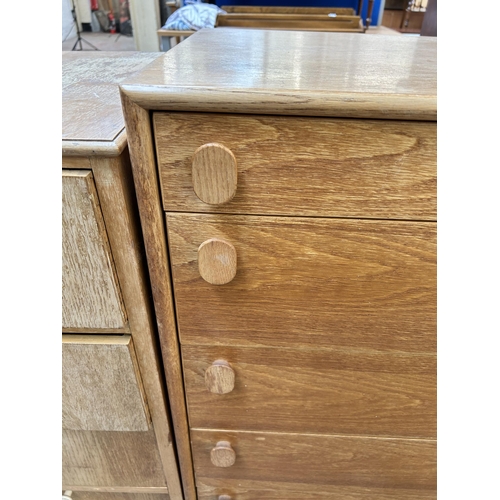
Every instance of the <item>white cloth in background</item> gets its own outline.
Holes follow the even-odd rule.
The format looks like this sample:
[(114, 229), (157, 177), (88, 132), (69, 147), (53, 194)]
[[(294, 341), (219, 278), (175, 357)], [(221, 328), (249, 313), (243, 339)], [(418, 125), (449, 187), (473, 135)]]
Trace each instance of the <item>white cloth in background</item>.
[(214, 28), (218, 13), (226, 14), (227, 13), (215, 5), (202, 3), (193, 3), (193, 4), (185, 6), (177, 10), (168, 18), (164, 27), (165, 29), (178, 30), (199, 30), (205, 28)]

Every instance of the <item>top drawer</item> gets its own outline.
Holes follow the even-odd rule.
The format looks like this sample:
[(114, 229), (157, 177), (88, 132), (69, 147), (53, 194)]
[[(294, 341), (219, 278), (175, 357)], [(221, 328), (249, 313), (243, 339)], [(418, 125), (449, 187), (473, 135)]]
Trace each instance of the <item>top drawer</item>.
[[(157, 112), (153, 118), (164, 210), (171, 211), (213, 212), (239, 214), (377, 218), (431, 221), (436, 220), (436, 124), (432, 122), (417, 122), (270, 116)], [(222, 197), (231, 199), (223, 203), (207, 203), (200, 200), (200, 186), (207, 193), (222, 191)], [(193, 158), (197, 174), (193, 185)], [(215, 143), (222, 146), (208, 146), (199, 151), (200, 146)], [(237, 179), (227, 179), (237, 173)]]

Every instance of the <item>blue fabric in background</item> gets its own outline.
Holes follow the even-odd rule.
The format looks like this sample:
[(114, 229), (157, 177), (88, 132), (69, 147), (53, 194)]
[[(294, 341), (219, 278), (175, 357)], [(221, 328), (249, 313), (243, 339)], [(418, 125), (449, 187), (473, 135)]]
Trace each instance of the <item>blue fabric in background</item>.
[[(358, 7), (358, 0), (317, 0), (308, 2), (297, 0), (272, 0), (268, 1), (264, 0), (216, 0), (216, 5), (220, 7), (224, 5), (236, 5), (259, 6), (279, 6), (302, 7), (339, 7), (352, 8), (356, 11)], [(382, 0), (374, 0), (371, 25), (374, 26), (378, 25), (379, 10), (380, 10)], [(361, 16), (365, 24), (366, 20), (368, 9), (368, 1), (364, 0), (364, 3)]]

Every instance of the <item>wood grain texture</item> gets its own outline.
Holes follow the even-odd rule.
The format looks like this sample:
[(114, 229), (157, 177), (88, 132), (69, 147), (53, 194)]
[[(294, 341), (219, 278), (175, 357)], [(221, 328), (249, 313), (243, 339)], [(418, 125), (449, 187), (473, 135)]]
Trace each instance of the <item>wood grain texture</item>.
[(256, 481), (237, 479), (217, 479), (204, 478), (197, 480), (198, 500), (212, 500), (222, 493), (230, 497), (234, 500), (254, 500), (258, 499), (275, 500), (433, 500), (437, 498), (436, 491), (416, 489), (385, 488), (333, 485), (323, 486), (297, 482), (281, 482), (276, 479), (269, 481)]
[(153, 431), (143, 432), (112, 432), (63, 430), (62, 441), (62, 477), (63, 489), (70, 489), (74, 491), (83, 486), (100, 487), (166, 487), (162, 464)]
[(62, 161), (62, 169), (68, 169), (87, 170), (91, 169), (90, 160), (88, 157), (76, 156), (64, 156), (63, 154)]
[(214, 466), (223, 468), (230, 467), (234, 464), (236, 459), (236, 455), (229, 442), (227, 441), (220, 441), (210, 450), (210, 460)]
[(92, 328), (123, 328), (127, 320), (106, 232), (92, 174), (90, 171), (70, 170), (63, 170), (62, 185), (62, 322), (63, 328), (81, 327)]
[[(278, 117), (184, 113), (154, 113), (154, 124), (164, 209), (170, 211), (184, 211), (279, 215), (299, 215), (432, 220), (436, 220), (436, 125), (431, 123), (347, 120), (294, 117)], [(191, 177), (191, 158), (197, 147), (211, 141), (221, 142), (232, 151), (238, 163), (238, 188), (233, 199), (224, 205), (215, 207), (202, 203), (194, 193)]]
[(196, 495), (184, 391), (175, 315), (173, 305), (169, 266), (163, 215), (160, 202), (149, 113), (135, 104), (122, 93), (122, 102), (129, 143), (130, 154), (147, 259), (163, 361), (171, 411), (178, 458), (185, 500), (196, 500)]
[(63, 154), (84, 156), (90, 154), (118, 156), (126, 145), (126, 136), (119, 138), (124, 130), (124, 123), (119, 94), (118, 84), (146, 66), (161, 55), (157, 53), (130, 52), (82, 51), (84, 52), (63, 52), (62, 63), (62, 137)]
[(64, 429), (103, 431), (147, 431), (149, 427), (149, 412), (144, 398), (143, 389), (131, 337), (121, 336), (63, 335), (62, 362), (62, 400), (63, 408), (62, 421)]
[(202, 202), (212, 205), (218, 205), (226, 203), (234, 197), (237, 186), (237, 162), (232, 152), (223, 145), (215, 143), (211, 143), (202, 145), (195, 150), (192, 159), (192, 178), (193, 188), (196, 195)]
[[(436, 54), (437, 40), (430, 37), (362, 37), (355, 33), (304, 32), (224, 28), (198, 31), (162, 58), (153, 62), (139, 74), (120, 85), (122, 91), (134, 102), (145, 109), (223, 113), (241, 113), (396, 119), (401, 120), (437, 120)], [(293, 53), (293, 66), (289, 61)]]
[[(436, 356), (424, 354), (389, 353), (366, 349), (322, 349), (300, 350), (281, 348), (247, 348), (182, 346), (182, 353), (190, 423), (191, 427), (257, 431), (380, 436), (436, 438)], [(207, 391), (206, 374), (213, 368), (212, 361), (218, 356), (230, 361), (234, 388), (223, 395)]]
[(171, 435), (171, 424), (167, 412), (166, 389), (164, 385), (164, 376), (157, 347), (157, 335), (149, 285), (142, 237), (128, 149), (125, 149), (119, 158), (91, 158), (91, 163), (105, 221), (109, 221), (107, 228), (109, 239), (124, 300), (127, 310), (136, 353), (154, 427), (159, 451), (172, 500), (179, 500), (183, 498), (173, 439)]
[[(436, 442), (431, 440), (409, 440), (316, 435), (239, 432), (216, 430), (192, 429), (191, 433), (197, 481), (202, 483), (205, 478), (220, 480), (221, 487), (228, 480), (253, 481), (257, 489), (260, 482), (280, 481), (284, 493), (288, 486), (293, 490), (297, 483), (320, 486), (326, 491), (331, 487), (379, 488), (405, 490), (436, 491)], [(210, 451), (219, 440), (228, 440), (238, 457), (233, 466), (225, 468), (215, 467), (210, 460)]]
[(219, 14), (216, 21), (216, 27), (255, 28), (274, 30), (288, 30), (338, 32), (352, 32), (363, 33), (363, 28), (360, 22), (360, 17), (355, 15), (351, 16), (338, 15), (330, 18), (328, 14), (300, 14), (266, 13), (230, 13), (225, 15)]
[(233, 5), (225, 5), (220, 8), (228, 13), (263, 13), (286, 14), (324, 14), (335, 13), (339, 15), (355, 15), (354, 9), (350, 8), (328, 7), (302, 7), (280, 6), (255, 6)]
[(130, 334), (130, 328), (128, 324), (121, 328), (70, 328), (62, 328), (62, 333), (73, 334), (93, 334), (91, 335), (100, 334), (108, 335), (111, 334)]
[(168, 490), (167, 486), (155, 487), (136, 487), (96, 486), (80, 486), (72, 493), (110, 493), (135, 494), (158, 495), (164, 495), (168, 494)]
[(170, 500), (169, 494), (137, 493), (108, 492), (97, 492), (73, 491), (71, 498), (73, 500)]
[(201, 277), (207, 282), (213, 285), (223, 285), (228, 283), (233, 280), (237, 272), (237, 253), (233, 245), (226, 241), (216, 238), (210, 238), (202, 243), (198, 249), (198, 270)]
[[(183, 345), (223, 345), (293, 347), (352, 347), (377, 350), (436, 353), (436, 224), (407, 222), (280, 217), (263, 217), (167, 213), (167, 226), (176, 300), (180, 340)], [(218, 287), (208, 284), (199, 276), (197, 268), (197, 247), (209, 236), (231, 241), (238, 253), (238, 274), (229, 284)]]
[[(235, 373), (233, 369), (227, 361), (219, 359), (217, 359), (210, 364), (204, 371), (203, 377), (204, 379), (205, 387), (210, 393), (217, 394), (228, 394), (234, 389), (235, 381)], [(186, 376), (186, 368), (184, 367), (185, 378)]]

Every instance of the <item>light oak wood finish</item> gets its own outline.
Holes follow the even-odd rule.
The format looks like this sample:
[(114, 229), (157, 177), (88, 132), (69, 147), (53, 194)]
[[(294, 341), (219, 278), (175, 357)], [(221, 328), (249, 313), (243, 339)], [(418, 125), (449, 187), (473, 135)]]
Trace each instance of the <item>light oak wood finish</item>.
[[(87, 326), (73, 331), (84, 333), (131, 333), (154, 432), (137, 433), (136, 440), (138, 444), (124, 450), (120, 447), (120, 435), (128, 443), (127, 432), (117, 432), (112, 440), (107, 440), (104, 454), (99, 452), (102, 459), (111, 461), (95, 466), (104, 470), (114, 467), (115, 456), (126, 457), (130, 454), (138, 464), (138, 483), (135, 482), (135, 473), (128, 474), (126, 465), (122, 471), (127, 482), (120, 484), (118, 465), (111, 481), (101, 482), (99, 487), (115, 489), (123, 486), (122, 493), (136, 493), (143, 467), (141, 460), (148, 462), (153, 452), (161, 457), (160, 468), (163, 479), (159, 481), (161, 489), (155, 493), (167, 493), (166, 479), (171, 500), (183, 500), (171, 423), (168, 416), (164, 374), (159, 356), (157, 333), (146, 266), (135, 192), (134, 192), (124, 124), (118, 87), (118, 83), (160, 56), (160, 54), (89, 52), (63, 54), (63, 169), (87, 169), (92, 172), (114, 264), (128, 320), (124, 328), (106, 329), (91, 329)], [(98, 453), (94, 449), (98, 434), (87, 440), (89, 434), (83, 433), (75, 438), (81, 441), (80, 453)], [(63, 459), (63, 478), (70, 474), (71, 462)], [(70, 457), (71, 451), (66, 448), (73, 442), (66, 439), (63, 443), (63, 457)], [(85, 488), (95, 488), (90, 475)], [(100, 85), (104, 85), (110, 91), (100, 92)], [(140, 444), (147, 441), (146, 448)]]
[[(239, 113), (394, 119), (401, 120), (436, 120), (437, 113), (436, 56), (436, 39), (429, 37), (361, 37), (357, 34), (280, 31), (224, 29), (200, 30), (181, 44), (175, 50), (152, 63), (138, 75), (120, 85), (122, 92), (143, 109), (191, 112)], [(292, 67), (290, 63), (290, 54), (294, 54)]]
[[(317, 118), (177, 113), (154, 113), (154, 124), (164, 208), (168, 211), (214, 212), (275, 215), (299, 215), (376, 218), (436, 220), (436, 123), (346, 120)], [(214, 207), (200, 201), (196, 195), (191, 177), (191, 157), (200, 145), (214, 140), (219, 141), (231, 150), (238, 162), (238, 188), (233, 199), (224, 205)]]
[(228, 13), (254, 13), (277, 14), (324, 14), (335, 13), (339, 15), (355, 15), (354, 9), (350, 8), (328, 7), (301, 7), (279, 6), (255, 6), (233, 5), (225, 5), (220, 8)]
[(157, 347), (157, 336), (154, 315), (150, 297), (149, 281), (144, 263), (145, 259), (136, 198), (134, 190), (128, 148), (117, 158), (90, 158), (97, 187), (99, 191), (104, 219), (114, 222), (107, 226), (109, 238), (124, 299), (129, 316), (129, 322), (151, 414), (157, 437), (157, 441), (172, 499), (178, 498), (182, 495), (174, 445), (171, 433), (171, 422), (166, 410), (168, 406), (163, 372)]
[[(229, 393), (234, 389), (235, 381), (235, 373), (232, 367), (227, 361), (219, 359), (213, 362), (204, 372), (204, 380), (206, 389), (211, 393), (220, 395)], [(185, 370), (185, 376), (187, 373), (186, 368)]]
[(227, 441), (218, 441), (215, 446), (210, 452), (210, 460), (215, 467), (224, 468), (233, 466), (236, 460), (236, 455), (229, 442)]
[[(190, 425), (197, 428), (306, 433), (314, 429), (315, 433), (397, 437), (436, 438), (436, 355), (399, 352), (393, 353), (358, 347), (346, 349), (233, 348), (222, 346), (185, 346), (182, 349)], [(207, 390), (206, 379), (209, 372), (213, 378), (213, 359), (220, 355), (231, 364), (231, 378), (225, 393)], [(213, 382), (207, 386), (213, 388)]]
[(87, 327), (77, 328), (73, 327), (67, 328), (62, 327), (62, 334), (89, 334), (93, 335), (98, 334), (130, 334), (130, 328), (128, 323), (122, 328), (95, 328)]
[(138, 494), (155, 495), (168, 494), (168, 489), (166, 486), (158, 487), (124, 487), (116, 486), (112, 487), (100, 486), (96, 487), (88, 486), (79, 486), (77, 491), (87, 493), (113, 493), (128, 494), (126, 493)]
[[(203, 483), (205, 478), (218, 479), (220, 488), (224, 488), (227, 480), (252, 481), (257, 489), (260, 482), (270, 482), (278, 480), (281, 484), (283, 494), (289, 486), (292, 490), (299, 484), (308, 484), (323, 487), (323, 492), (331, 492), (330, 487), (375, 488), (405, 490), (433, 491), (436, 487), (436, 443), (432, 440), (411, 440), (330, 436), (318, 435), (261, 433), (192, 429), (191, 433), (197, 481)], [(210, 452), (214, 443), (220, 440), (229, 440), (237, 458), (233, 466), (224, 468), (214, 466), (210, 459)]]
[(63, 269), (62, 278), (63, 305), (62, 310), (62, 328), (124, 328), (127, 319), (111, 254), (108, 239), (94, 182), (92, 172), (84, 170), (63, 171), (62, 184), (62, 262)]
[(345, 500), (436, 500), (436, 491), (417, 489), (385, 488), (361, 487), (357, 486), (329, 485), (327, 486), (296, 482), (281, 482), (275, 479), (271, 481), (257, 481), (225, 478), (224, 480), (206, 478), (198, 479), (197, 487), (199, 500), (213, 500), (222, 492), (234, 500), (253, 500), (257, 499), (276, 500), (330, 500), (334, 499)]
[(280, 30), (320, 31), (331, 32), (352, 32), (363, 33), (363, 28), (362, 22), (359, 16), (350, 16), (338, 15), (335, 17), (331, 17), (327, 14), (318, 15), (312, 14), (250, 13), (231, 13), (227, 14), (218, 14), (215, 27), (254, 28)]
[(63, 102), (62, 125), (62, 146), (63, 156), (117, 156), (126, 147), (126, 137), (118, 87), (118, 83), (127, 79), (159, 57), (160, 53), (128, 52), (86, 51), (82, 52), (62, 52), (62, 96)]
[[(176, 209), (162, 206), (159, 190), (179, 191), (179, 184), (163, 184), (163, 170), (156, 165), (156, 157), (166, 160), (154, 146), (151, 116), (160, 111), (205, 114), (206, 121), (218, 115), (227, 120), (235, 115), (286, 115), (306, 120), (322, 116), (332, 122), (345, 118), (377, 119), (360, 128), (359, 136), (368, 135), (391, 119), (406, 132), (408, 121), (436, 121), (435, 41), (402, 37), (362, 37), (356, 34), (306, 33), (246, 29), (239, 32), (223, 28), (198, 32), (121, 87), (134, 171), (165, 364), (172, 364), (172, 386), (180, 363), (174, 319), (178, 319), (183, 348), (252, 350), (261, 347), (329, 351), (337, 362), (344, 354), (344, 362), (358, 361), (352, 369), (367, 389), (369, 380), (362, 370), (378, 365), (373, 359), (411, 359), (409, 367), (435, 363), (435, 187), (423, 188), (425, 201), (416, 212), (402, 212), (421, 203), (412, 197), (413, 186), (395, 203), (387, 193), (366, 210), (374, 195), (369, 189), (347, 209), (342, 209), (345, 197), (338, 198), (334, 211), (325, 210), (317, 198), (311, 213), (289, 212), (277, 201), (278, 212), (236, 212), (235, 201), (246, 190), (241, 175), (239, 154), (213, 133), (188, 152), (189, 159), (200, 145), (216, 142), (230, 148), (238, 163), (238, 190), (227, 206), (208, 207), (211, 215), (185, 201), (196, 198), (189, 168), (184, 199)], [(200, 497), (289, 498), (435, 498), (435, 440), (317, 434), (313, 417), (306, 433), (245, 432), (239, 429), (190, 429)], [(238, 272), (232, 282), (215, 287), (200, 278), (196, 254), (201, 243), (215, 237), (231, 243), (238, 253)], [(435, 185), (435, 127), (427, 135), (428, 160), (405, 164), (405, 156), (415, 154), (423, 141), (420, 135), (404, 153), (385, 150), (385, 158), (364, 169), (364, 175), (379, 170), (381, 177), (370, 177), (373, 186), (383, 182), (384, 166), (400, 154), (402, 172), (417, 172), (423, 162), (422, 184)], [(219, 441), (228, 441), (238, 458), (230, 468), (214, 467), (209, 453)], [(273, 137), (273, 128), (259, 143), (266, 155), (255, 146), (248, 152), (271, 164), (270, 156), (291, 145)], [(375, 396), (383, 408), (392, 390), (405, 400), (404, 389), (388, 374), (374, 370), (376, 380), (388, 382)], [(269, 177), (283, 177), (284, 183), (259, 186), (269, 198), (277, 197), (292, 175), (279, 169)], [(430, 379), (422, 378), (422, 389), (411, 387), (407, 392), (421, 402), (431, 398)], [(316, 148), (305, 149), (304, 160), (311, 163), (332, 145), (320, 137)], [(321, 372), (352, 388), (354, 377), (329, 368)], [(177, 422), (186, 417), (183, 395), (178, 389), (173, 400)], [(234, 391), (223, 395), (204, 394), (222, 400), (236, 396), (242, 364), (238, 358)], [(321, 183), (336, 163), (330, 158), (317, 173)], [(419, 375), (402, 373), (402, 384), (418, 383)], [(293, 182), (304, 184), (313, 176), (306, 168)], [(345, 180), (357, 170), (372, 153), (345, 171)], [(432, 409), (424, 403), (422, 421), (431, 422)], [(373, 143), (373, 151), (386, 146), (387, 136)], [(299, 374), (309, 381), (314, 366)], [(360, 127), (361, 120), (344, 120), (347, 134), (349, 122)], [(397, 220), (337, 220), (324, 217)], [(301, 199), (311, 196), (307, 189), (296, 193)], [(344, 147), (350, 143), (339, 133), (337, 140)], [(405, 363), (392, 362), (396, 375)], [(210, 358), (203, 370), (224, 354)], [(395, 172), (392, 190), (399, 193)], [(275, 140), (273, 148), (265, 149), (267, 140)], [(308, 141), (313, 144), (317, 137), (309, 132)], [(392, 203), (392, 210), (384, 212), (385, 203)], [(366, 419), (366, 432), (374, 429)], [(186, 460), (181, 469), (190, 473)], [(175, 305), (169, 301), (175, 289)], [(348, 417), (341, 424), (349, 428)]]
[(144, 392), (133, 345), (130, 336), (63, 335), (62, 363), (63, 373), (62, 384), (63, 428), (75, 430), (118, 431), (149, 431), (149, 411), (145, 402)]
[(159, 454), (154, 431), (142, 432), (114, 432), (92, 431), (77, 431), (64, 429), (62, 436), (62, 460), (63, 464), (62, 475), (63, 489), (67, 490), (78, 491), (80, 487), (122, 487), (124, 492), (137, 487), (167, 487), (162, 462)]
[(169, 494), (132, 493), (108, 492), (96, 492), (74, 491), (71, 497), (72, 500), (170, 500)]
[[(264, 217), (167, 213), (166, 217), (176, 300), (180, 340), (185, 345), (224, 345), (316, 348), (331, 347), (356, 347), (377, 350), (436, 353), (436, 223), (279, 217)], [(204, 281), (198, 274), (197, 247), (210, 236), (230, 241), (238, 252), (238, 271), (231, 283), (216, 287)]]
[(202, 145), (194, 151), (192, 159), (192, 178), (193, 188), (196, 195), (202, 202), (212, 205), (218, 205), (226, 203), (232, 199), (236, 193), (237, 183), (237, 162), (232, 152), (222, 144), (212, 143)]
[(203, 242), (198, 249), (198, 270), (202, 278), (207, 282), (213, 285), (223, 285), (232, 281), (236, 275), (237, 269), (237, 254), (233, 245), (226, 241), (216, 238), (212, 238)]
[(171, 286), (168, 255), (166, 245), (166, 238), (161, 207), (159, 200), (159, 187), (157, 182), (155, 156), (148, 112), (135, 104), (122, 93), (122, 102), (129, 141), (130, 154), (134, 175), (134, 179), (149, 270), (159, 336), (169, 398), (184, 495), (185, 500), (196, 500), (196, 495), (184, 391), (183, 380)]

